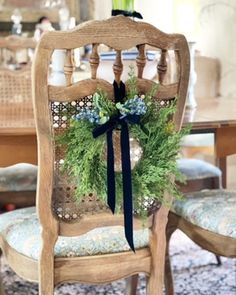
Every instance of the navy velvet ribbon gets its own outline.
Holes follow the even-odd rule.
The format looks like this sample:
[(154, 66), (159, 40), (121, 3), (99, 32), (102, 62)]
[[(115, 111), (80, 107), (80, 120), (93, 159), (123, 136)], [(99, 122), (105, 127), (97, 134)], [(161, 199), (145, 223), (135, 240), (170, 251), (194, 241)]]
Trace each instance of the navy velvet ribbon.
[(117, 9), (113, 9), (112, 12), (112, 16), (123, 15), (127, 17), (135, 17), (141, 19), (143, 19), (142, 15), (138, 12), (134, 11), (130, 11)]
[[(113, 130), (119, 127), (121, 130), (120, 142), (121, 148), (122, 178), (123, 186), (123, 199), (124, 215), (125, 235), (128, 243), (131, 249), (135, 252), (133, 240), (133, 212), (132, 189), (131, 167), (130, 158), (129, 131), (128, 127), (128, 123), (133, 124), (139, 124), (140, 120), (140, 116), (136, 115), (131, 115), (123, 116), (119, 113), (118, 115), (111, 117), (108, 122), (95, 128), (93, 131), (93, 137), (95, 138), (105, 133), (106, 133), (107, 145), (107, 202), (113, 214), (115, 211), (116, 195), (115, 182), (114, 159), (114, 152), (112, 136)], [(121, 81), (119, 87), (116, 80), (113, 84), (114, 89), (115, 103), (121, 102), (122, 104), (125, 96), (125, 85)]]

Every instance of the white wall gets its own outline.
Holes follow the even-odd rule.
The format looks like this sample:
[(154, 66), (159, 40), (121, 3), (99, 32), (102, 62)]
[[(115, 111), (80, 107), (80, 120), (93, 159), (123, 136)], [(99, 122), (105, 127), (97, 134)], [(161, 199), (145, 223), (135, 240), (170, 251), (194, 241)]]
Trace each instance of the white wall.
[(94, 18), (98, 20), (101, 19), (106, 19), (110, 17), (111, 17), (112, 4), (112, 0), (93, 0), (94, 2), (94, 12), (95, 10)]
[(200, 11), (199, 16), (200, 26), (198, 43), (198, 47), (204, 55), (216, 57), (220, 59), (222, 68), (221, 90), (221, 94), (226, 97), (231, 96), (236, 98), (236, 24), (236, 0), (200, 0)]
[[(150, 23), (162, 30), (166, 32), (177, 32), (185, 34), (188, 40), (197, 40), (196, 48), (200, 50), (203, 55), (215, 57), (220, 59), (222, 67), (222, 75), (221, 92), (224, 97), (231, 96), (236, 97), (236, 16), (236, 0), (135, 0), (135, 10), (141, 12), (145, 21)], [(107, 18), (111, 16), (112, 0), (95, 0), (95, 18), (99, 19)], [(193, 16), (182, 8), (193, 5), (196, 11), (196, 19), (193, 20)], [(195, 29), (192, 33), (192, 27), (194, 23)]]
[(172, 33), (173, 23), (173, 10), (172, 8), (173, 0), (135, 0), (135, 10), (141, 13), (145, 22), (148, 22), (159, 28), (159, 29), (168, 33)]

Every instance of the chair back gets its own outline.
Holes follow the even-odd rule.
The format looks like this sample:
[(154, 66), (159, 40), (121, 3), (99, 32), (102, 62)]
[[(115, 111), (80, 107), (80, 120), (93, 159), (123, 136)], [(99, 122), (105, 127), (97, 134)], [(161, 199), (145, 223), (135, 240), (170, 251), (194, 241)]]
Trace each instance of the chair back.
[[(107, 81), (96, 77), (99, 65), (99, 45), (107, 46), (115, 52), (115, 59), (112, 67), (114, 78), (118, 84), (122, 79), (123, 66), (122, 59), (122, 52), (137, 47), (136, 65), (137, 69), (138, 89), (140, 93), (147, 93), (156, 82), (143, 78), (143, 73), (147, 60), (145, 52), (147, 48), (153, 47), (160, 51), (160, 59), (156, 65), (160, 85), (154, 97), (158, 107), (168, 107), (177, 96), (177, 110), (174, 117), (175, 126), (177, 130), (181, 128), (183, 114), (188, 83), (189, 71), (190, 66), (188, 45), (184, 36), (177, 34), (165, 34), (149, 24), (142, 22), (137, 22), (122, 16), (117, 16), (106, 20), (86, 22), (69, 31), (63, 32), (56, 31), (45, 33), (38, 44), (33, 65), (33, 96), (37, 131), (39, 168), (37, 192), (37, 203), (40, 222), (45, 230), (55, 231), (62, 235), (77, 235), (95, 227), (113, 225), (121, 222), (119, 217), (114, 218), (108, 209), (106, 205), (102, 204), (96, 196), (92, 194), (85, 196), (81, 203), (77, 204), (74, 196), (75, 186), (62, 176), (61, 171), (63, 163), (64, 151), (55, 144), (55, 137), (65, 131), (70, 125), (69, 116), (64, 116), (62, 110), (71, 115), (76, 115), (71, 112), (71, 105), (80, 110), (91, 103), (93, 94), (100, 88), (106, 92), (109, 98), (113, 100), (113, 85)], [(91, 78), (73, 82), (76, 75), (73, 59), (74, 50), (91, 44), (91, 53), (89, 61), (91, 72)], [(65, 56), (64, 73), (67, 85), (55, 86), (49, 85), (50, 67), (52, 55), (55, 50), (62, 50)], [(168, 51), (174, 51), (177, 71), (176, 81), (168, 85), (164, 83), (167, 70), (167, 57)]]
[(9, 35), (11, 36), (4, 37), (0, 37), (0, 63), (1, 67), (5, 67), (14, 69), (15, 68), (19, 68), (23, 64), (27, 64), (31, 62), (33, 55), (33, 53), (37, 43), (36, 42), (33, 38), (24, 37), (13, 35)]
[(19, 70), (0, 69), (0, 97), (1, 107), (0, 112), (1, 116), (0, 125), (1, 128), (22, 128), (33, 127), (35, 126), (33, 114), (32, 92), (31, 81), (31, 70), (28, 65), (25, 69)]
[(195, 57), (195, 68), (197, 75), (197, 79), (195, 87), (195, 96), (198, 98), (202, 97), (207, 99), (210, 98), (215, 98), (220, 96), (220, 89), (221, 71), (221, 67), (220, 60), (216, 58), (209, 57), (205, 56), (197, 55)]
[(33, 115), (32, 95), (31, 78), (31, 60), (36, 43), (32, 38), (29, 38), (12, 35), (10, 36), (0, 38), (0, 98), (1, 106), (0, 113), (1, 117), (0, 124), (0, 128), (21, 128), (34, 127), (35, 125)]

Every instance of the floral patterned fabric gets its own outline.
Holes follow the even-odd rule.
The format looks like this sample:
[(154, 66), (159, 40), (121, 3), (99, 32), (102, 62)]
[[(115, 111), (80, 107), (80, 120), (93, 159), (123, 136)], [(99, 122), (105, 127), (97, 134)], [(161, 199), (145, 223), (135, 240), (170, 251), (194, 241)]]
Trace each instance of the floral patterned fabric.
[(220, 169), (217, 167), (209, 163), (202, 160), (196, 159), (187, 159), (183, 158), (177, 160), (178, 167), (181, 172), (186, 176), (187, 180), (201, 179), (211, 177), (217, 177), (221, 178), (222, 173)]
[[(83, 235), (76, 237), (64, 237), (60, 236), (55, 246), (55, 257), (74, 257), (92, 255), (116, 253), (130, 250), (124, 235), (124, 228), (121, 226), (112, 226), (108, 227), (97, 228)], [(0, 231), (2, 235), (4, 235), (9, 245), (19, 252), (34, 259), (38, 259), (39, 257), (41, 246), (40, 225), (37, 216), (35, 212), (35, 208), (31, 207), (26, 209), (21, 209), (0, 215)], [(135, 248), (138, 249), (148, 246), (149, 240), (149, 234), (148, 229), (134, 230), (134, 240)]]
[(188, 221), (202, 228), (213, 232), (219, 234), (230, 237), (236, 239), (236, 192), (231, 192), (224, 190), (209, 190), (190, 194), (183, 200), (179, 200), (175, 201), (173, 205), (171, 210)]
[(20, 164), (13, 165), (8, 167), (0, 168), (0, 192), (13, 191), (35, 191), (36, 189), (37, 177), (37, 166), (31, 164), (23, 163), (18, 163)]

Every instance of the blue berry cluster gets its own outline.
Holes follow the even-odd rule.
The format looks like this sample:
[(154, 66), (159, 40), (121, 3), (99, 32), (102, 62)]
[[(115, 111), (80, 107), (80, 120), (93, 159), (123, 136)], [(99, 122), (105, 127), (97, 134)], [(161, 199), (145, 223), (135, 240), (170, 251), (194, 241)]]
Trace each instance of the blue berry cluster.
[(128, 100), (123, 104), (118, 103), (117, 105), (116, 105), (122, 115), (125, 116), (129, 114), (134, 115), (142, 115), (146, 113), (147, 109), (147, 107), (143, 99), (142, 98), (138, 96)]
[(75, 116), (75, 119), (78, 120), (87, 120), (92, 123), (97, 123), (97, 125), (100, 121), (100, 117), (98, 111), (95, 109), (91, 109), (87, 107), (85, 108), (83, 108), (80, 112), (80, 113)]

